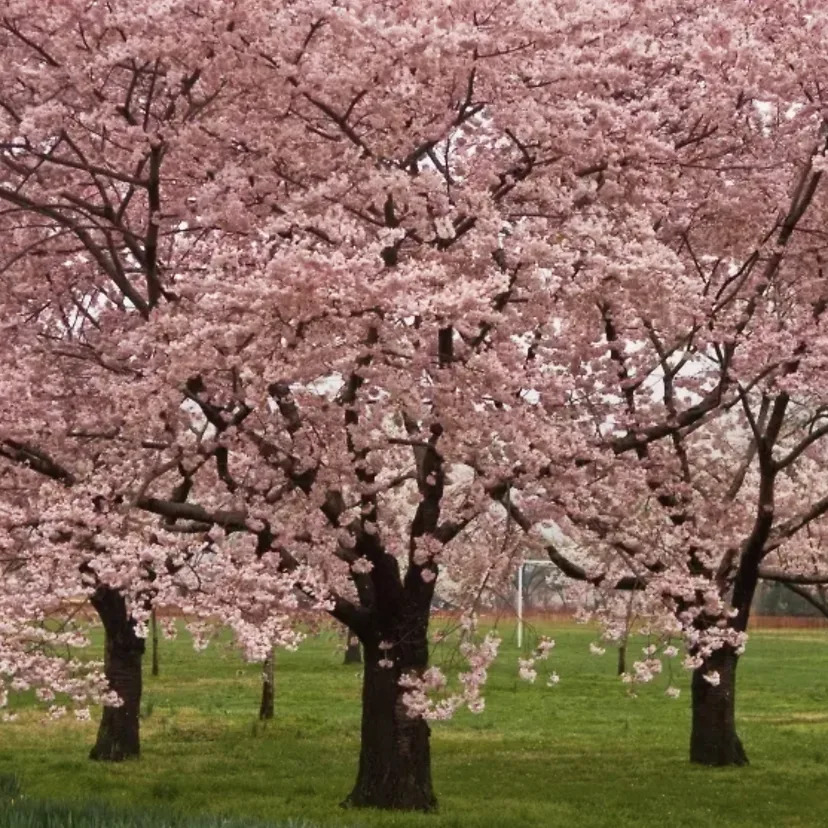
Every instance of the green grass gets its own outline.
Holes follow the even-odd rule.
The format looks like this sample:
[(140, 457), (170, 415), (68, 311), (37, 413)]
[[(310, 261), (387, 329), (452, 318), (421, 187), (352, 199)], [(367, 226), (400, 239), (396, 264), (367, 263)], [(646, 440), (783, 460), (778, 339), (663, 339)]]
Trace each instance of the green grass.
[[(825, 826), (828, 817), (828, 631), (756, 632), (739, 667), (738, 724), (752, 764), (744, 769), (709, 769), (690, 766), (686, 759), (689, 728), (687, 676), (677, 669), (682, 696), (677, 702), (665, 698), (666, 676), (631, 699), (614, 676), (614, 651), (598, 658), (589, 654), (590, 630), (572, 626), (550, 630), (558, 642), (549, 665), (562, 676), (556, 688), (516, 681), (516, 649), (507, 640), (488, 684), (486, 713), (478, 717), (464, 712), (451, 722), (433, 725), (433, 772), (441, 810), (435, 815), (389, 814), (339, 809), (355, 775), (358, 750), (360, 670), (342, 666), (337, 637), (325, 633), (295, 653), (279, 653), (277, 664), (277, 719), (264, 727), (257, 719), (260, 668), (244, 664), (229, 646), (219, 643), (203, 653), (193, 652), (187, 639), (162, 643), (162, 677), (145, 679), (142, 760), (118, 765), (96, 764), (85, 759), (95, 731), (94, 723), (42, 723), (43, 711), (25, 707), (16, 722), (0, 724), (0, 773), (18, 777), (26, 803), (102, 804), (114, 813), (141, 807), (154, 814), (222, 816), (273, 823), (294, 820), (320, 826), (420, 826), (469, 828), (495, 826), (768, 826)], [(21, 803), (4, 805), (0, 787), (0, 826), (82, 826), (78, 821), (11, 822)], [(180, 822), (193, 828), (218, 822)]]
[(40, 801), (36, 802), (14, 800), (5, 802), (0, 798), (0, 824), (5, 828), (316, 828), (313, 824), (303, 820), (288, 820), (277, 824), (236, 820), (215, 816), (190, 816), (158, 808), (136, 809), (116, 809), (100, 802), (81, 806)]

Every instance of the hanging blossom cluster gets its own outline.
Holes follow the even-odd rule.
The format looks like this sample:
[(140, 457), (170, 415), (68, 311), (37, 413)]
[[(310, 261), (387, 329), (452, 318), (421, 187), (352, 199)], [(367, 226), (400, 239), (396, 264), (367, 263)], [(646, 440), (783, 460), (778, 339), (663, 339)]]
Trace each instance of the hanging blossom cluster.
[[(672, 660), (679, 656), (679, 648), (671, 642), (676, 638), (682, 641), (685, 654), (680, 666), (687, 671), (702, 669), (712, 654), (726, 647), (739, 656), (744, 652), (748, 638), (747, 633), (733, 628), (728, 622), (737, 614), (709, 583), (700, 579), (682, 584), (674, 579), (667, 590), (661, 578), (653, 580), (646, 590), (620, 591), (611, 589), (622, 576), (607, 578), (602, 573), (600, 586), (582, 583), (568, 588), (568, 599), (578, 601), (578, 620), (583, 623), (596, 622), (601, 626), (601, 643), (591, 642), (588, 647), (591, 654), (600, 656), (606, 653), (605, 643), (623, 645), (632, 640), (647, 638), (648, 642), (642, 649), (643, 659), (634, 660), (630, 669), (619, 676), (625, 685), (648, 684), (664, 673), (664, 658), (669, 662), (669, 683), (664, 693), (671, 698), (679, 698), (680, 690), (673, 685)], [(699, 590), (703, 590), (705, 600), (676, 613), (665, 609), (672, 606), (676, 595), (683, 595), (686, 602), (697, 599)], [(721, 680), (716, 670), (703, 670), (702, 677), (715, 687)]]
[(89, 644), (86, 634), (77, 629), (52, 630), (44, 626), (41, 619), (34, 617), (26, 610), (13, 615), (7, 613), (10, 605), (0, 603), (0, 709), (4, 721), (14, 720), (16, 714), (8, 710), (10, 694), (34, 690), (36, 698), (43, 702), (52, 702), (59, 698), (66, 701), (64, 705), (53, 705), (54, 709), (60, 708), (65, 711), (67, 703), (79, 718), (87, 715), (89, 704), (109, 704), (115, 706), (121, 704), (116, 694), (112, 693), (102, 672), (103, 664), (93, 660), (83, 660), (77, 657), (66, 657), (65, 653), (84, 648)]
[(661, 660), (657, 655), (658, 649), (656, 645), (652, 644), (642, 648), (642, 652), (645, 658), (633, 662), (632, 667), (632, 672), (626, 672), (622, 674), (622, 681), (629, 684), (636, 683), (642, 684), (650, 682), (663, 672), (663, 664)]
[(419, 675), (412, 673), (403, 674), (398, 682), (403, 689), (402, 699), (409, 716), (429, 720), (445, 720), (451, 718), (460, 708), (465, 707), (472, 713), (479, 714), (485, 710), (485, 699), (482, 692), (488, 677), (488, 670), (497, 655), (501, 640), (495, 633), (489, 632), (478, 644), (467, 638), (459, 643), (459, 653), (467, 663), (468, 669), (457, 674), (460, 687), (456, 692), (447, 692), (448, 679), (440, 668), (432, 666)]
[[(528, 658), (518, 658), (518, 672), (519, 678), (530, 683), (534, 683), (538, 676), (538, 663), (547, 661), (555, 645), (555, 641), (547, 637), (542, 637)], [(549, 671), (546, 682), (547, 686), (554, 686), (559, 683), (560, 679), (556, 671)]]

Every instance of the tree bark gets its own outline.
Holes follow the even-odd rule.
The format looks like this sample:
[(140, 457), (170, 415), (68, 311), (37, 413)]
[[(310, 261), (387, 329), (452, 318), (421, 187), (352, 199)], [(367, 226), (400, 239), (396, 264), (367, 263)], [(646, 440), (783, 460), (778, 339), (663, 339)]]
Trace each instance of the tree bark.
[(347, 641), (343, 665), (362, 664), (362, 657), (360, 643), (358, 637), (354, 636), (349, 630), (347, 633)]
[[(406, 629), (396, 629), (394, 634), (379, 637), (376, 642), (363, 642), (364, 667), (362, 705), (361, 748), (356, 784), (343, 805), (403, 810), (432, 811), (437, 805), (432, 785), (430, 755), (430, 729), (425, 719), (409, 717), (402, 699), (403, 691), (399, 684), (400, 675), (410, 671), (421, 672), (427, 664), (427, 612)], [(377, 644), (383, 640), (402, 642), (389, 651), (381, 650)], [(393, 667), (382, 666), (379, 662), (385, 659), (393, 661)]]
[[(692, 725), (690, 751), (691, 762), (712, 766), (742, 766), (748, 764), (748, 759), (736, 731), (735, 712), (736, 671), (738, 656), (732, 647), (726, 646), (713, 652), (692, 675)], [(720, 676), (718, 685), (711, 684), (704, 676), (714, 671)]]
[(159, 666), (159, 651), (158, 646), (159, 640), (157, 618), (155, 608), (151, 612), (152, 655), (152, 661), (151, 674), (155, 677), (159, 676), (160, 671)]
[(620, 676), (626, 672), (626, 661), (627, 643), (626, 640), (618, 646), (617, 674)]
[(263, 665), (263, 670), (262, 693), (259, 714), (259, 720), (269, 720), (274, 718), (275, 698), (275, 648), (272, 648), (270, 653)]
[(105, 673), (110, 689), (117, 693), (123, 704), (117, 707), (104, 706), (96, 741), (89, 754), (91, 759), (105, 761), (119, 761), (140, 756), (139, 717), (142, 688), (142, 659), (145, 648), (145, 641), (136, 635), (134, 621), (127, 614), (125, 599), (119, 591), (100, 586), (93, 595), (91, 602), (101, 618), (105, 632)]
[[(692, 722), (690, 752), (691, 762), (712, 766), (743, 766), (748, 764), (748, 758), (736, 730), (735, 712), (737, 653), (733, 646), (726, 645), (714, 651), (692, 675)], [(759, 567), (762, 559), (762, 549), (771, 526), (773, 513), (772, 509), (762, 511), (746, 548), (742, 553), (734, 582), (731, 603), (737, 614), (731, 621), (731, 631), (744, 634), (748, 627), (752, 604), (758, 582)], [(704, 676), (717, 672), (719, 679), (717, 684), (710, 683)], [(773, 486), (773, 476), (762, 483)], [(772, 494), (768, 502), (772, 503)]]

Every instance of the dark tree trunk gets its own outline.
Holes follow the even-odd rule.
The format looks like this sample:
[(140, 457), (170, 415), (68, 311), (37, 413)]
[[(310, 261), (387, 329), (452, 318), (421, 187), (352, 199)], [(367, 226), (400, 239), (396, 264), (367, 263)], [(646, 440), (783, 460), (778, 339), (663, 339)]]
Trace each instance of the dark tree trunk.
[[(692, 723), (690, 753), (691, 762), (712, 766), (743, 766), (748, 764), (748, 758), (736, 730), (735, 714), (736, 674), (738, 655), (732, 646), (726, 645), (713, 652), (692, 675)], [(758, 581), (759, 564), (762, 558), (762, 549), (772, 522), (773, 509), (764, 511), (741, 557), (734, 584), (731, 602), (736, 614), (731, 623), (731, 632), (744, 633), (748, 627), (752, 602)], [(713, 685), (704, 676), (712, 672), (718, 673), (719, 683)]]
[(117, 693), (123, 703), (117, 707), (104, 707), (95, 745), (89, 754), (92, 760), (115, 761), (138, 757), (140, 753), (139, 726), (139, 716), (142, 688), (141, 666), (146, 642), (136, 635), (134, 621), (128, 616), (124, 596), (117, 591), (104, 587), (99, 587), (90, 600), (102, 620), (105, 632), (105, 673), (110, 689)]
[(151, 613), (152, 656), (152, 665), (151, 670), (152, 676), (156, 677), (160, 674), (159, 665), (159, 655), (158, 644), (159, 640), (157, 618), (154, 608)]
[[(701, 666), (694, 671), (692, 679), (692, 724), (690, 756), (692, 762), (713, 766), (740, 766), (748, 764), (748, 759), (736, 731), (735, 716), (735, 687), (738, 656), (732, 647), (724, 646), (710, 655)], [(720, 681), (718, 685), (711, 684), (704, 676), (713, 671), (718, 672)]]
[(346, 648), (343, 662), (345, 665), (358, 664), (362, 663), (361, 649), (359, 639), (348, 631)]
[(259, 715), (259, 720), (269, 720), (274, 718), (275, 684), (275, 649), (271, 649), (271, 651), (263, 666), (263, 672), (262, 691)]
[(626, 672), (626, 660), (627, 644), (625, 640), (618, 648), (617, 673), (620, 676)]
[[(422, 671), (427, 663), (427, 612), (407, 628), (395, 630), (395, 634), (377, 639), (404, 642), (389, 651), (380, 650), (375, 642), (363, 642), (364, 665), (360, 759), (356, 785), (343, 805), (391, 809), (429, 811), (437, 807), (432, 785), (430, 755), (430, 728), (424, 719), (409, 717), (402, 699), (403, 692), (398, 683), (401, 674), (411, 671)], [(394, 661), (394, 667), (381, 666), (379, 662), (385, 658)]]

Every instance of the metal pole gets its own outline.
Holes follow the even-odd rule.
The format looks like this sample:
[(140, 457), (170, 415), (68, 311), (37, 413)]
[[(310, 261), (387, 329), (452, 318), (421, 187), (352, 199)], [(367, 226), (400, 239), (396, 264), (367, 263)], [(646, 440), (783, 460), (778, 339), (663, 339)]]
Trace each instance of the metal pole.
[(518, 571), (517, 604), (517, 646), (521, 650), (523, 639), (523, 572), (524, 564), (520, 563)]
[(153, 607), (151, 611), (151, 643), (152, 647), (151, 658), (151, 672), (152, 676), (159, 676), (158, 628), (156, 611)]

